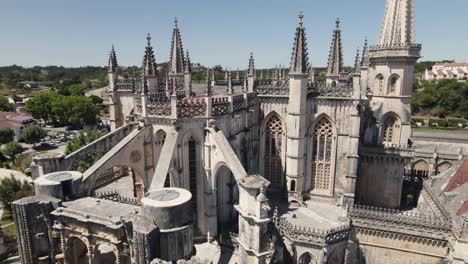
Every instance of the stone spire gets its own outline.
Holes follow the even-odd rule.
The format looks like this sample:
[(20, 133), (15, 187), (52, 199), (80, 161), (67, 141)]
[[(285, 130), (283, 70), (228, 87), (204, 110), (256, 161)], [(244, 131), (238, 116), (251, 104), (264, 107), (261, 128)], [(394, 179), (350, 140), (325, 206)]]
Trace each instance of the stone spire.
[(248, 75), (250, 75), (254, 76), (255, 74), (255, 68), (253, 54), (252, 52), (250, 53), (249, 64), (248, 71)]
[(415, 40), (414, 39), (415, 32), (414, 31), (414, 0), (387, 0), (386, 4), (384, 17), (381, 28), (378, 46), (385, 47), (402, 47), (414, 44)]
[(299, 20), (298, 25), (296, 29), (294, 44), (292, 49), (292, 53), (289, 72), (291, 74), (307, 74), (308, 69), (309, 65), (308, 56), (306, 36), (305, 29), (303, 26), (303, 16), (302, 12), (298, 15)]
[(144, 75), (149, 76), (153, 76), (157, 75), (157, 66), (155, 58), (153, 49), (151, 45), (151, 37), (149, 33), (147, 35), (147, 45), (145, 49), (145, 54), (143, 60), (143, 69)]
[(240, 80), (240, 73), (239, 68), (237, 68), (236, 79), (236, 80)]
[(334, 76), (338, 77), (341, 72), (342, 72), (343, 64), (343, 59), (342, 48), (341, 37), (340, 22), (339, 18), (337, 18), (336, 23), (336, 28), (333, 33), (332, 43), (331, 44), (328, 62), (327, 72), (327, 76)]
[(174, 74), (182, 74), (184, 69), (185, 64), (184, 60), (183, 47), (180, 32), (178, 26), (178, 21), (176, 17), (174, 20), (174, 27), (172, 36), (171, 49), (169, 59), (170, 57), (169, 66), (169, 74), (173, 75)]
[(117, 64), (117, 59), (114, 47), (114, 45), (112, 45), (112, 48), (110, 52), (108, 63), (108, 72), (111, 73), (111, 72), (113, 73), (117, 71), (118, 63)]
[(354, 70), (355, 75), (360, 73), (360, 50), (358, 47), (355, 59)]
[(366, 36), (365, 40), (362, 54), (361, 67), (367, 67), (369, 64), (370, 63), (369, 58), (369, 50), (367, 37)]
[(189, 56), (189, 52), (187, 49), (186, 53), (185, 64), (185, 73), (191, 73), (192, 71), (192, 66), (191, 61)]

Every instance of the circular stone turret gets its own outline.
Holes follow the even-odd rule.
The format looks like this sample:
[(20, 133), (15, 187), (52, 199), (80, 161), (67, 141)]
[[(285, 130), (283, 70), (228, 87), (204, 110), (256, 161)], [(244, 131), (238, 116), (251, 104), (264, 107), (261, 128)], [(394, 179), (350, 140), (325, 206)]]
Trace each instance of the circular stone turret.
[(148, 192), (141, 201), (143, 213), (145, 216), (153, 220), (160, 229), (167, 229), (178, 228), (192, 224), (191, 193), (185, 189), (175, 188), (165, 188)]
[(75, 171), (61, 171), (57, 172), (51, 173), (41, 176), (34, 181), (35, 191), (35, 195), (45, 195), (50, 196), (64, 200), (75, 199), (79, 192), (79, 185), (81, 181), (82, 177), (82, 173)]

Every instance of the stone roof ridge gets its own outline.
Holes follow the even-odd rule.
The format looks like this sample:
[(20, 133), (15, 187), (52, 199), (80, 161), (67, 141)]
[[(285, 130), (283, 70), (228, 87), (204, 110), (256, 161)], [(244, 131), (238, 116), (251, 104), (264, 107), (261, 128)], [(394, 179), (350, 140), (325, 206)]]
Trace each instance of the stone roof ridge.
[(308, 72), (309, 63), (307, 46), (307, 42), (305, 29), (303, 26), (303, 17), (304, 17), (301, 11), (297, 19), (299, 19), (297, 28), (296, 29), (294, 42), (292, 50), (289, 72), (291, 74), (307, 74)]
[(343, 70), (343, 56), (342, 45), (340, 25), (340, 20), (341, 19), (337, 18), (335, 24), (336, 22), (336, 27), (334, 31), (333, 32), (332, 40), (330, 48), (328, 62), (327, 71), (326, 75), (329, 76), (334, 76), (339, 77), (340, 74)]
[(178, 25), (178, 20), (176, 16), (174, 19), (174, 26), (171, 41), (171, 47), (169, 59), (169, 74), (181, 74), (184, 72), (185, 62), (184, 52), (181, 37), (180, 31)]
[(113, 44), (112, 46), (109, 57), (108, 64), (108, 72), (113, 72), (113, 73), (117, 72), (118, 63), (117, 62), (117, 58), (114, 46)]
[(145, 52), (143, 60), (143, 71), (144, 75), (149, 76), (153, 76), (157, 75), (157, 64), (155, 58), (153, 49), (151, 45), (151, 38), (150, 33), (147, 33), (147, 44), (145, 48)]

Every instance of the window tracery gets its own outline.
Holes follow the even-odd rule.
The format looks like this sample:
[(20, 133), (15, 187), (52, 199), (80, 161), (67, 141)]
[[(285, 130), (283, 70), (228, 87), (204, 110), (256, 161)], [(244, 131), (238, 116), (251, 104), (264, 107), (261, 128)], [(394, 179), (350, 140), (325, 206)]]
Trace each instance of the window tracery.
[(399, 138), (398, 140), (398, 136), (400, 129), (400, 122), (395, 116), (391, 115), (387, 117), (383, 123), (382, 130), (382, 143), (387, 144), (398, 144)]
[(277, 115), (273, 115), (268, 121), (265, 127), (264, 160), (264, 174), (265, 178), (269, 180), (272, 184), (277, 185), (281, 185), (282, 173), (283, 169), (281, 155), (282, 157), (283, 130), (281, 121)]
[(311, 184), (312, 190), (316, 190), (329, 191), (331, 187), (332, 170), (333, 152), (335, 142), (334, 141), (334, 137), (333, 128), (331, 122), (327, 118), (323, 118), (317, 122), (314, 129), (313, 139), (313, 143), (311, 171)]

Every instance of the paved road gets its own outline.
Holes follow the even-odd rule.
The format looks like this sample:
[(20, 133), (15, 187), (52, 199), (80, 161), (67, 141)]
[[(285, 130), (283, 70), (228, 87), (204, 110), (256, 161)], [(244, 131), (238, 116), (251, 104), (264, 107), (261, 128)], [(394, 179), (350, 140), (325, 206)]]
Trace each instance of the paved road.
[(468, 141), (468, 133), (452, 131), (413, 131), (413, 133), (412, 138), (418, 140), (424, 140), (443, 141), (452, 142), (467, 143)]

